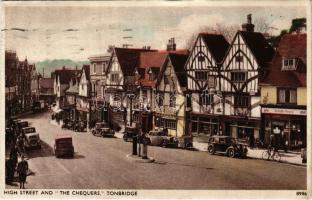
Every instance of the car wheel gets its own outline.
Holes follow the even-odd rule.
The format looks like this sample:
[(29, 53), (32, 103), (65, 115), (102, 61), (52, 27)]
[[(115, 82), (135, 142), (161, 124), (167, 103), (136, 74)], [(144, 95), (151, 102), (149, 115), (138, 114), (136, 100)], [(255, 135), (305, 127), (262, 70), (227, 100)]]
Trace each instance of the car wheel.
[(166, 140), (162, 140), (161, 144), (159, 145), (162, 147), (166, 148), (167, 146), (167, 141)]
[(215, 149), (213, 145), (209, 145), (208, 148), (208, 153), (212, 155), (215, 153)]
[(235, 156), (235, 150), (233, 148), (229, 148), (231, 149), (228, 149), (227, 154), (228, 157), (234, 158)]

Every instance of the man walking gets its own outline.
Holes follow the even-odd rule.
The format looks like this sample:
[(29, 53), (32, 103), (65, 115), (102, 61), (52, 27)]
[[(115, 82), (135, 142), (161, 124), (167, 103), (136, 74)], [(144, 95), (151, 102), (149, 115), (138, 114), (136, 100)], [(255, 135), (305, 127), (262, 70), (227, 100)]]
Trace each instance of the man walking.
[(24, 183), (25, 185), (27, 175), (28, 167), (28, 163), (25, 159), (24, 161), (24, 155), (21, 156), (21, 161), (18, 163), (17, 168), (18, 176), (19, 174), (20, 189), (25, 189)]

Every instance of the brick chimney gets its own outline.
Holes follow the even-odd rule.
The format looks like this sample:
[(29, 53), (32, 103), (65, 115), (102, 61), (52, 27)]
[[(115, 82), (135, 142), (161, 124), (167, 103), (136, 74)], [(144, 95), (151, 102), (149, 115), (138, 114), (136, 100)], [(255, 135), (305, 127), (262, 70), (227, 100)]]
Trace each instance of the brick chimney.
[(167, 46), (167, 51), (175, 51), (176, 49), (176, 45), (174, 39), (175, 38), (170, 38), (172, 39), (169, 39)]
[(252, 24), (252, 16), (253, 15), (249, 14), (247, 16), (247, 23), (242, 24), (242, 30), (245, 31), (250, 32), (254, 32), (254, 24)]

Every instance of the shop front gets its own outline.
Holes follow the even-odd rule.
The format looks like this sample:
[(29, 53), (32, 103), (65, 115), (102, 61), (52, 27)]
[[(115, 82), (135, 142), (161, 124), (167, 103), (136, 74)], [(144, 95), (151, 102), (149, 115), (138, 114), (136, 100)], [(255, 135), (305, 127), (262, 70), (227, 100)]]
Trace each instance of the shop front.
[(256, 118), (252, 118), (245, 116), (223, 116), (222, 119), (222, 123), (221, 125), (222, 129), (225, 133), (225, 135), (229, 135), (239, 140), (240, 141), (248, 143), (248, 145), (253, 146), (257, 140), (261, 140), (260, 132), (261, 128), (261, 123), (260, 119)]
[(272, 108), (262, 108), (262, 116), (264, 123), (264, 143), (269, 145), (270, 141), (270, 135), (273, 134), (276, 139), (278, 145), (281, 147), (285, 145), (290, 149), (306, 147), (306, 109), (294, 109)]
[(188, 123), (188, 127), (189, 133), (190, 131), (193, 136), (195, 141), (200, 142), (208, 142), (209, 137), (213, 136), (214, 135), (223, 135), (220, 124), (220, 116), (218, 115), (213, 115), (197, 113), (190, 113), (190, 115), (187, 122)]

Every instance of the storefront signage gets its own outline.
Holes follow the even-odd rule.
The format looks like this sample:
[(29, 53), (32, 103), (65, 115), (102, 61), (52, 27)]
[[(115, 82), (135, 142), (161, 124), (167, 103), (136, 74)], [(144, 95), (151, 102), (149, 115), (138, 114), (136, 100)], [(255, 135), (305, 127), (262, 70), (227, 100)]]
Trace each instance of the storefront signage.
[(88, 112), (89, 110), (89, 103), (88, 102), (81, 99), (79, 99), (77, 103), (77, 110), (84, 111), (84, 112)]
[(306, 110), (300, 109), (289, 109), (273, 108), (262, 108), (262, 113), (278, 114), (291, 115), (301, 115), (306, 116), (307, 114)]

